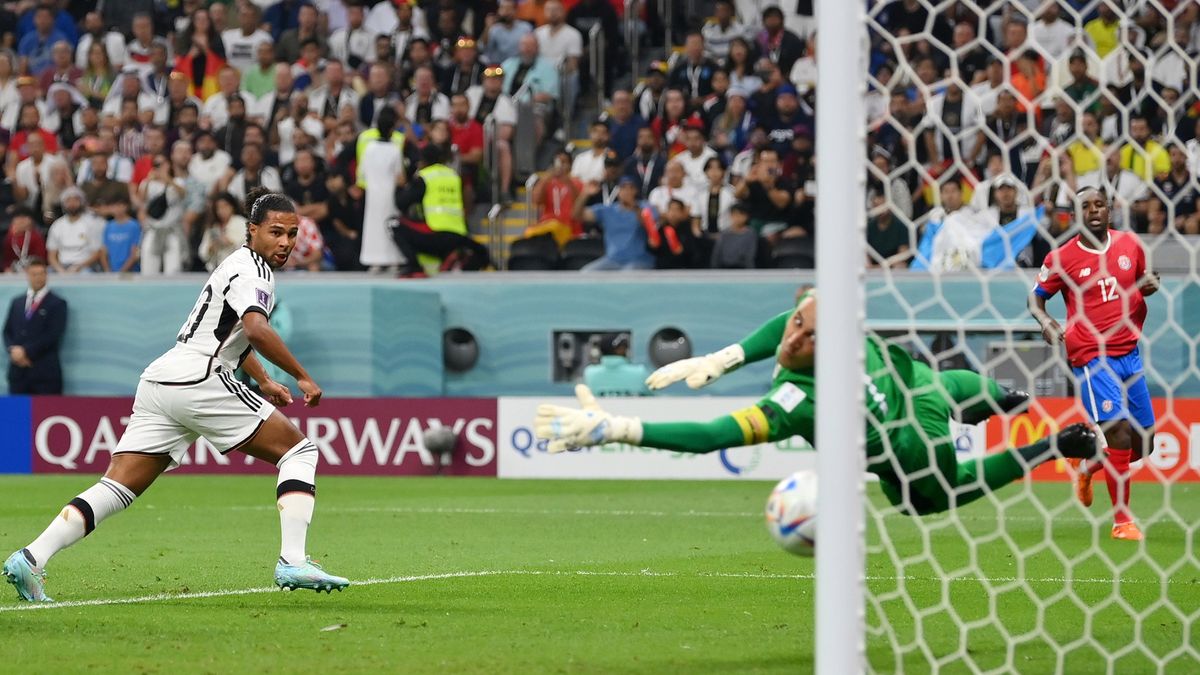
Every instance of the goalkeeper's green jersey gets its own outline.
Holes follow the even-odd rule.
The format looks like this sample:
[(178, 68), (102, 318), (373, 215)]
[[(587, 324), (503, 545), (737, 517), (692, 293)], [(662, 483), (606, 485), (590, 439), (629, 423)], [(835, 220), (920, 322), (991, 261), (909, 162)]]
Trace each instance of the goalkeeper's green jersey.
[[(815, 436), (815, 373), (811, 370), (795, 371), (776, 366), (770, 391), (755, 404), (707, 423), (643, 423), (643, 440), (647, 445), (685, 452), (701, 453), (728, 447), (778, 441), (798, 435), (813, 443)], [(926, 384), (928, 368), (914, 362), (904, 350), (873, 336), (866, 339), (865, 350), (866, 447), (868, 456), (880, 455), (884, 448), (883, 433), (893, 438), (903, 429), (911, 425), (911, 412), (906, 404), (905, 390)], [(775, 357), (785, 328), (793, 313), (791, 309), (770, 320), (741, 342), (747, 363)]]

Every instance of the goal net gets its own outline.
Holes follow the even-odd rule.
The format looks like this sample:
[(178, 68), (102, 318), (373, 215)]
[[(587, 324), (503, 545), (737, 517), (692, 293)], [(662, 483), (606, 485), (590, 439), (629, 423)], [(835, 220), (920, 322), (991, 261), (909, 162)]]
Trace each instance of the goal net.
[[(1027, 413), (1000, 414), (977, 426), (951, 424), (948, 438), (924, 438), (930, 447), (946, 441), (956, 447), (957, 461), (981, 467), (983, 458), (1045, 438), (1068, 426), (1121, 408), (1122, 400), (1081, 391), (1062, 345), (1049, 346), (1026, 306), (1046, 255), (1081, 232), (1076, 196), (1098, 186), (1111, 202), (1112, 229), (1137, 233), (1146, 251), (1147, 269), (1161, 273), (1161, 290), (1149, 297), (1140, 353), (1155, 420), (1152, 454), (1132, 464), (1122, 490), (1145, 541), (1113, 539), (1114, 515), (1105, 474), (1121, 475), (1120, 465), (1107, 458), (1093, 478), (1094, 504), (1085, 508), (1073, 491), (1077, 470), (1063, 460), (1049, 461), (971, 503), (922, 516), (903, 515), (875, 486), (866, 490), (865, 659), (870, 672), (1200, 673), (1200, 371), (1194, 354), (1200, 307), (1194, 251), (1200, 239), (1200, 97), (1195, 56), (1200, 48), (1200, 5), (1172, 0), (1000, 1), (894, 0), (861, 6), (871, 49), (865, 79), (849, 73), (819, 91), (866, 80), (866, 239), (865, 326), (939, 371), (968, 368), (1034, 396)], [(1101, 267), (1067, 276), (1062, 293), (1047, 301), (1048, 312), (1065, 326), (1065, 295), (1106, 292), (1102, 278), (1121, 274)], [(1131, 313), (1136, 304), (1123, 286), (1111, 298)], [(837, 199), (845, 189), (821, 183), (819, 199)], [(942, 483), (961, 498), (974, 488)], [(1121, 396), (1137, 396), (1126, 381)], [(909, 494), (901, 507), (918, 508)], [(960, 401), (959, 411), (983, 399)]]

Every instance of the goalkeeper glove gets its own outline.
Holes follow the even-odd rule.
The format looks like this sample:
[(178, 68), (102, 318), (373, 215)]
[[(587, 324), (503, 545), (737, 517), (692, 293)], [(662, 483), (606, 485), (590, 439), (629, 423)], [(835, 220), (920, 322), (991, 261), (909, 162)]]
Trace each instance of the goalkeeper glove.
[(602, 410), (587, 385), (579, 384), (575, 390), (581, 409), (545, 404), (538, 406), (534, 425), (536, 437), (549, 441), (547, 448), (551, 454), (611, 442), (641, 443), (642, 427), (640, 419), (614, 416)]
[(686, 380), (687, 385), (693, 389), (699, 389), (711, 383), (726, 373), (739, 367), (745, 362), (745, 353), (741, 345), (735, 344), (704, 356), (685, 359), (671, 363), (656, 370), (645, 381), (650, 390), (662, 389), (681, 380)]

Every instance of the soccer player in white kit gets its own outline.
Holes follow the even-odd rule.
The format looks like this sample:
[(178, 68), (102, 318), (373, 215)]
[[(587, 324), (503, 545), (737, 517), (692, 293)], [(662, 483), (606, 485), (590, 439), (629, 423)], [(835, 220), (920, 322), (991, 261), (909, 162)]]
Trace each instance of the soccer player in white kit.
[[(294, 203), (288, 197), (259, 188), (247, 195), (248, 226), (247, 242), (214, 270), (178, 335), (176, 345), (142, 372), (129, 424), (112, 455), (108, 469), (100, 481), (70, 501), (40, 536), (7, 559), (2, 570), (24, 601), (53, 602), (44, 592), (44, 569), (52, 556), (90, 534), (102, 521), (128, 507), (164, 472), (177, 466), (187, 447), (201, 435), (223, 454), (236, 450), (278, 467), (277, 502), (281, 524), (281, 554), (275, 570), (275, 583), (284, 589), (340, 590), (349, 585), (348, 580), (327, 573), (305, 555), (305, 541), (315, 502), (316, 447), (275, 407), (292, 403), (290, 389), (268, 378), (257, 352), (295, 378), (307, 406), (318, 406), (322, 392), (267, 321), (276, 301), (273, 272), (284, 265), (296, 243), (299, 222)], [(241, 366), (256, 380), (265, 399), (237, 381), (232, 373)]]

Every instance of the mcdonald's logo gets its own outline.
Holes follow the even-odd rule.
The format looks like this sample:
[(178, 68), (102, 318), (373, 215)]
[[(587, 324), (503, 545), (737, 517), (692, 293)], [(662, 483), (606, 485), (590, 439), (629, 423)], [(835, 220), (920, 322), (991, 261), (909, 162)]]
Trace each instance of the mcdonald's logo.
[(1012, 419), (1010, 423), (1010, 447), (1019, 447), (1031, 444), (1050, 435), (1058, 433), (1059, 429), (1058, 421), (1051, 417), (1043, 417), (1037, 420), (1029, 414), (1025, 414)]

